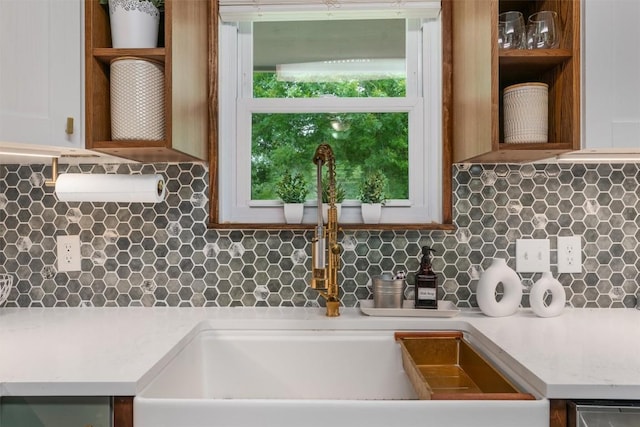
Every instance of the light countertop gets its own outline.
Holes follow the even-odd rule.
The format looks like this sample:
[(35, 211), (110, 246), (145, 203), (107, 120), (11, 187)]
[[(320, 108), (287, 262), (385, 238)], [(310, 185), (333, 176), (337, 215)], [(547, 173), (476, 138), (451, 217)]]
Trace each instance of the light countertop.
[(340, 318), (325, 318), (324, 309), (312, 308), (70, 308), (18, 309), (0, 308), (0, 395), (134, 395), (146, 385), (161, 363), (200, 329), (336, 329), (419, 330), (447, 329), (467, 331), (479, 340), (498, 359), (534, 387), (538, 393), (549, 398), (640, 399), (640, 311), (633, 309), (566, 309), (560, 317), (541, 319), (525, 308), (512, 316), (501, 318), (488, 318), (476, 310), (464, 310), (454, 318), (371, 317), (362, 315), (358, 309), (343, 308)]

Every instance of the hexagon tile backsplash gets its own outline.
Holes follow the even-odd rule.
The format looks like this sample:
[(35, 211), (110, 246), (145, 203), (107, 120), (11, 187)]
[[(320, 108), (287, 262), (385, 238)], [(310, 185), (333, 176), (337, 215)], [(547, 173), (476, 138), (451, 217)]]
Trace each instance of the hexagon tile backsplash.
[[(136, 203), (61, 203), (43, 182), (51, 174), (49, 165), (0, 165), (0, 272), (14, 274), (15, 281), (6, 306), (34, 307), (69, 306), (310, 306), (323, 303), (306, 284), (310, 274), (312, 233), (302, 231), (228, 230), (207, 230), (207, 168), (201, 164), (182, 164), (61, 166), (62, 172), (107, 173), (160, 173), (166, 178), (168, 193), (166, 201), (158, 204)], [(368, 286), (369, 277), (386, 271), (417, 270), (421, 245), (430, 244), (436, 251), (433, 267), (440, 275), (440, 296), (462, 307), (475, 306), (475, 288), (480, 274), (495, 257), (506, 258), (510, 266), (515, 267), (515, 240), (519, 238), (550, 238), (552, 271), (565, 287), (570, 305), (577, 307), (634, 307), (640, 268), (638, 240), (640, 236), (640, 167), (635, 164), (552, 164), (516, 165), (456, 165), (453, 171), (454, 222), (457, 231), (347, 231), (340, 237), (344, 249), (340, 274), (343, 306), (356, 306), (358, 299), (372, 298)], [(556, 236), (582, 235), (583, 271), (578, 274), (556, 274)], [(82, 272), (56, 272), (56, 235), (80, 234), (82, 261)], [(540, 274), (520, 273), (524, 285), (530, 287)], [(527, 291), (522, 306), (528, 306)]]

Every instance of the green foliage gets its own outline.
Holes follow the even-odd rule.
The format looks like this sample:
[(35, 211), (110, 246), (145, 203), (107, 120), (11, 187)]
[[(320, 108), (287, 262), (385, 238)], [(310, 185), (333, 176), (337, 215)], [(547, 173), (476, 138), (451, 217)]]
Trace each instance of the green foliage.
[(278, 81), (274, 73), (254, 73), (254, 98), (313, 98), (330, 95), (341, 97), (359, 97), (363, 98), (374, 97), (404, 97), (406, 93), (406, 79), (387, 79), (363, 81), (354, 80), (339, 82), (292, 82)]
[(380, 203), (384, 204), (386, 200), (386, 194), (387, 178), (379, 171), (375, 171), (365, 175), (360, 184), (360, 194), (359, 198), (362, 203)]
[[(388, 179), (387, 194), (390, 199), (408, 199), (408, 114), (400, 112), (374, 113), (355, 112), (334, 114), (301, 112), (276, 114), (256, 113), (252, 116), (251, 180), (251, 200), (273, 200), (278, 198), (275, 189), (283, 170), (299, 170), (308, 182), (316, 182), (316, 167), (312, 160), (317, 146), (322, 143), (330, 144), (336, 157), (336, 180), (344, 190), (344, 199), (358, 200), (359, 196), (359, 185), (365, 170), (381, 170)], [(404, 81), (391, 79), (378, 81), (333, 83), (297, 83), (277, 81), (272, 73), (254, 73), (254, 96), (262, 98), (316, 97), (329, 93), (341, 96), (404, 96)], [(335, 126), (338, 120), (341, 126)]]
[[(329, 197), (330, 199), (329, 190), (329, 180), (327, 175), (325, 175), (322, 180), (322, 203), (329, 203)], [(339, 181), (336, 181), (335, 186), (335, 193), (336, 203), (341, 203), (345, 199), (346, 195), (345, 189)]]
[(277, 196), (285, 203), (304, 203), (308, 192), (307, 182), (301, 173), (297, 172), (293, 175), (289, 172), (285, 172), (280, 180), (277, 184), (276, 189)]

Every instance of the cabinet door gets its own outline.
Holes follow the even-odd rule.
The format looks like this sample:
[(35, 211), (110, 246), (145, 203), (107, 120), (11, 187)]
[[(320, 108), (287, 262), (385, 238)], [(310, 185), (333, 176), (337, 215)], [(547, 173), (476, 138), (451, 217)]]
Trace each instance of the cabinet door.
[(88, 426), (97, 427), (108, 427), (112, 426), (110, 397), (3, 397), (0, 401), (0, 427), (84, 427)]
[(583, 0), (584, 13), (583, 64), (583, 148), (640, 148), (640, 2), (636, 0)]
[[(0, 0), (0, 142), (15, 142), (39, 144), (67, 148), (85, 148), (82, 133), (83, 44), (82, 37), (82, 0)], [(73, 132), (69, 134), (66, 130), (68, 117), (73, 118)]]

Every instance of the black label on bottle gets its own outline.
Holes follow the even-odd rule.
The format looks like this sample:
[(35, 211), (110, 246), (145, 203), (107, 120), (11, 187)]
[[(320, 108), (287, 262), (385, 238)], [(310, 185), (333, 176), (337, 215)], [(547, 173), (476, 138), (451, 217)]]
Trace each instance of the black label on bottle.
[(414, 304), (415, 308), (422, 308), (437, 309), (437, 276), (434, 274), (418, 274), (416, 275)]

